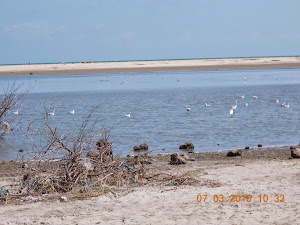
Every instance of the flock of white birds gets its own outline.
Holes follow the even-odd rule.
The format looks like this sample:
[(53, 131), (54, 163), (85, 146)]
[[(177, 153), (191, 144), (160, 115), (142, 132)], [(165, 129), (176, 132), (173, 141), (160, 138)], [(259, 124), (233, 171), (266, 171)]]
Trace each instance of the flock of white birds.
[[(229, 112), (230, 116), (233, 116), (235, 111), (237, 108), (237, 102), (238, 102), (236, 99), (236, 104), (233, 106), (232, 107)], [(289, 103), (285, 104), (287, 103), (282, 103), (281, 105), (282, 107), (289, 108)], [(205, 107), (207, 107), (211, 106), (211, 104), (207, 104), (205, 101)], [(187, 111), (191, 111), (191, 108), (187, 106), (186, 107)], [(245, 95), (241, 95), (243, 96), (238, 96), (243, 99), (245, 98)], [(276, 103), (278, 104), (279, 103), (279, 99), (276, 99), (275, 102)], [(243, 105), (246, 107), (248, 107), (248, 103), (247, 102)], [(258, 97), (257, 96), (253, 96), (253, 99), (258, 99)], [(247, 78), (244, 78), (245, 83), (247, 83)]]
[[(231, 117), (234, 113), (237, 108), (237, 102), (238, 102), (236, 99), (236, 104), (231, 108), (229, 113)], [(289, 108), (289, 103), (285, 104), (287, 103), (282, 103), (281, 106), (287, 108)], [(55, 115), (55, 111), (51, 112), (46, 113), (51, 116), (53, 116)], [(125, 114), (125, 117), (129, 118), (131, 117), (131, 113), (130, 112), (127, 114)], [(75, 110), (74, 109), (68, 113), (73, 115), (75, 114)], [(17, 110), (13, 112), (14, 115), (18, 115), (19, 113), (19, 111)], [(185, 106), (187, 107), (185, 107), (187, 111), (191, 111), (191, 107)], [(209, 107), (212, 105), (205, 102), (205, 107)], [(278, 104), (279, 103), (279, 99), (276, 99), (275, 102), (276, 103)], [(259, 98), (257, 96), (253, 96), (254, 100), (255, 99)], [(245, 99), (245, 95), (241, 96), (239, 97)], [(247, 107), (248, 105), (248, 103), (245, 103), (244, 106)]]
[[(230, 109), (230, 113), (229, 111), (230, 116), (233, 116), (237, 107), (237, 103), (238, 101), (236, 99), (236, 104)], [(282, 103), (281, 106), (285, 108), (289, 108), (289, 103)], [(55, 111), (54, 111), (46, 113), (50, 116), (54, 116), (55, 115)], [(129, 112), (130, 113), (123, 115), (127, 118), (129, 118), (131, 117), (131, 113)], [(74, 109), (68, 113), (73, 115), (75, 114), (75, 110)], [(191, 111), (191, 107), (185, 106), (187, 107), (185, 107), (188, 112)], [(19, 113), (19, 111), (17, 110), (13, 112), (14, 115), (18, 115)], [(209, 107), (212, 105), (205, 102), (205, 107)], [(238, 96), (243, 99), (245, 98), (245, 95), (241, 95), (243, 96)], [(279, 103), (279, 99), (276, 99), (275, 102), (276, 103), (278, 104)], [(246, 107), (248, 107), (248, 103), (244, 103), (245, 108)], [(257, 96), (253, 96), (253, 99), (257, 99), (258, 98)], [(245, 83), (247, 83), (247, 78), (244, 78)], [(121, 84), (125, 83), (123, 80)], [(158, 74), (159, 76), (159, 73)]]
[[(230, 110), (229, 114), (231, 115), (229, 116), (233, 116), (234, 113), (237, 108), (238, 104), (237, 103), (238, 101), (236, 100), (236, 104), (233, 106), (232, 107)], [(285, 104), (287, 103), (282, 103), (281, 106), (287, 108), (289, 108), (289, 103)], [(189, 111), (191, 111), (191, 108), (187, 106), (186, 105), (186, 110)], [(211, 104), (207, 104), (205, 101), (205, 107), (207, 107), (211, 106)], [(276, 103), (278, 104), (279, 103), (279, 99), (276, 99), (275, 102)], [(243, 105), (246, 107), (248, 107), (248, 103), (247, 102)], [(243, 99), (245, 98), (245, 95), (241, 96), (238, 96)], [(258, 97), (257, 96), (253, 96), (253, 99), (258, 99)]]

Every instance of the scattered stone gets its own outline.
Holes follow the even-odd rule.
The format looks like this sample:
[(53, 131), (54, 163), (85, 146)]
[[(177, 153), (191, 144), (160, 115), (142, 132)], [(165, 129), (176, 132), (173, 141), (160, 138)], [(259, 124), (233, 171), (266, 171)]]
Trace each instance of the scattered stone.
[(227, 154), (228, 158), (229, 157), (241, 156), (242, 154), (242, 150), (240, 149), (233, 149), (235, 150), (230, 150)]
[(146, 154), (140, 154), (133, 156), (129, 156), (129, 154), (124, 162), (124, 165), (133, 166), (137, 165), (152, 164), (153, 160), (153, 159), (150, 155), (145, 153)]
[(175, 154), (171, 154), (171, 159), (170, 163), (171, 165), (186, 164), (186, 160), (183, 156), (178, 153), (173, 153)]
[(60, 202), (67, 202), (68, 201), (67, 197), (63, 196), (62, 196), (59, 198)]
[(90, 159), (96, 160), (102, 162), (109, 162), (113, 161), (113, 157), (112, 144), (106, 139), (101, 139), (96, 143), (97, 149), (98, 150), (92, 150), (87, 153), (87, 157), (92, 158)]
[(258, 144), (258, 147), (262, 147), (262, 144)]
[(247, 150), (251, 148), (248, 146), (245, 147), (246, 151)]
[(138, 146), (134, 146), (133, 149), (133, 151), (140, 151), (142, 149)]
[(23, 149), (19, 149), (18, 153), (19, 152), (24, 152), (24, 150)]
[(191, 142), (187, 142), (183, 145), (180, 145), (179, 149), (184, 150), (193, 151), (194, 150), (194, 146)]
[(300, 158), (300, 146), (298, 145), (294, 145), (296, 146), (290, 146), (291, 153), (291, 157), (294, 158)]
[(148, 149), (148, 145), (145, 143), (144, 143), (139, 146), (134, 146), (133, 149), (135, 151), (147, 151)]
[(144, 143), (139, 146), (141, 149), (142, 150), (148, 150), (148, 145), (145, 143)]

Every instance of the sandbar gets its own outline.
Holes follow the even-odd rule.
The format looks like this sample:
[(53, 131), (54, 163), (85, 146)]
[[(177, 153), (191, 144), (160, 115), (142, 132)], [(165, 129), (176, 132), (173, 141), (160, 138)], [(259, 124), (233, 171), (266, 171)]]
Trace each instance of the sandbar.
[(222, 70), (245, 69), (276, 68), (300, 68), (300, 57), (268, 57), (264, 58), (234, 58), (212, 59), (175, 60), (157, 61), (138, 61), (116, 62), (93, 62), (71, 63), (49, 64), (12, 65), (4, 65), (0, 66), (0, 76), (36, 75), (53, 75), (76, 74), (92, 74), (115, 73), (126, 73), (170, 71), (187, 71), (210, 70)]

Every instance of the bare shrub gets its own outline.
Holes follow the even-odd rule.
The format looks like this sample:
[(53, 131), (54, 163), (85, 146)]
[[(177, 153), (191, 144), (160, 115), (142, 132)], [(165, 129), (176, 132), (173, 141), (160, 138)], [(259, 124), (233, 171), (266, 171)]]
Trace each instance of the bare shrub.
[[(87, 192), (92, 190), (103, 191), (121, 186), (130, 183), (135, 175), (136, 171), (124, 167), (121, 160), (113, 158), (112, 145), (108, 140), (110, 130), (104, 129), (100, 132), (95, 130), (96, 124), (101, 122), (96, 118), (93, 118), (93, 114), (96, 108), (93, 108), (83, 119), (81, 124), (76, 124), (76, 130), (75, 134), (70, 133), (60, 134), (57, 128), (53, 126), (49, 117), (50, 108), (44, 107), (44, 115), (42, 121), (42, 128), (34, 127), (35, 121), (30, 124), (27, 130), (26, 136), (32, 145), (32, 150), (25, 155), (28, 159), (27, 161), (29, 166), (24, 177), (23, 182), (22, 192), (34, 194), (45, 193), (78, 191), (83, 192)], [(37, 136), (41, 139), (38, 145), (33, 136)]]
[(3, 94), (1, 98), (0, 107), (0, 136), (7, 134), (11, 131), (11, 126), (10, 124), (14, 121), (12, 120), (6, 120), (6, 115), (7, 115), (9, 111), (13, 110), (16, 106), (18, 104), (23, 100), (26, 95), (31, 89), (31, 87), (20, 93), (17, 93), (21, 90), (22, 84), (16, 84), (16, 82), (15, 82), (11, 85), (6, 85), (6, 87), (3, 87)]

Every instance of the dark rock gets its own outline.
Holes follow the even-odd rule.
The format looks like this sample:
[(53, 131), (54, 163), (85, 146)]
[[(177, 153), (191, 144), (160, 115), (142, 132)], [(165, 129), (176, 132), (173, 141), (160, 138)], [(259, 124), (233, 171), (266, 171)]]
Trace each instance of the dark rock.
[(262, 144), (258, 144), (258, 147), (262, 147)]
[(175, 154), (171, 154), (171, 159), (170, 163), (171, 165), (186, 164), (186, 159), (183, 157), (178, 153), (173, 153)]
[(194, 150), (194, 146), (191, 142), (187, 142), (183, 145), (180, 145), (179, 149), (184, 150), (193, 151)]
[(245, 149), (250, 149), (250, 147), (248, 146), (246, 146)]
[(97, 150), (90, 151), (87, 153), (87, 157), (88, 157), (95, 160), (102, 162), (109, 162), (113, 161), (113, 157), (112, 144), (106, 139), (101, 139), (96, 143), (97, 149)]
[(144, 143), (139, 146), (134, 146), (133, 149), (135, 151), (147, 151), (148, 149), (148, 145), (145, 143)]
[(294, 145), (296, 146), (292, 146), (290, 147), (291, 153), (291, 157), (294, 158), (300, 158), (300, 146), (298, 145)]
[(135, 151), (140, 151), (142, 149), (138, 146), (134, 146), (133, 149)]
[(146, 154), (138, 154), (133, 157), (131, 156), (127, 156), (125, 162), (124, 160), (124, 165), (133, 166), (137, 165), (152, 164), (153, 159), (152, 158), (150, 155)]
[(241, 156), (242, 154), (242, 150), (240, 149), (235, 149), (230, 151), (227, 153), (228, 158), (229, 157)]
[(145, 143), (144, 143), (139, 146), (141, 149), (142, 150), (148, 150), (148, 145)]

